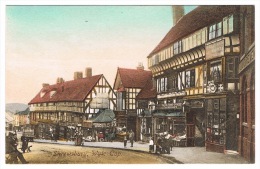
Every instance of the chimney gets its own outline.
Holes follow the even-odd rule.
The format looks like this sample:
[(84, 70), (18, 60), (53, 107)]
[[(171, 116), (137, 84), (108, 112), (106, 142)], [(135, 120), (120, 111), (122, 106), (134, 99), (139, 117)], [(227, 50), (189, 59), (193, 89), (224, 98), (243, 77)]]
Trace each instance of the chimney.
[(92, 68), (90, 67), (86, 67), (85, 72), (86, 77), (91, 77), (92, 75)]
[(42, 86), (43, 88), (49, 86), (49, 84), (47, 83), (43, 83)]
[(144, 68), (143, 63), (139, 62), (137, 68), (137, 70), (144, 70)]
[(64, 82), (64, 79), (60, 77), (58, 77), (56, 83), (59, 84)]
[(80, 79), (83, 78), (83, 73), (81, 72), (74, 72), (74, 80)]
[(178, 22), (184, 15), (184, 6), (182, 5), (174, 5), (172, 6), (173, 18), (173, 26), (175, 26)]

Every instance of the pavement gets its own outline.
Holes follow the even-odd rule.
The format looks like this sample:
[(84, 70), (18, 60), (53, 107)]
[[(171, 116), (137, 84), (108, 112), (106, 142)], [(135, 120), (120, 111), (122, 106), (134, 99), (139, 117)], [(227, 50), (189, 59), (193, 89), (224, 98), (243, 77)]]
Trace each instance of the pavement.
[[(168, 157), (172, 157), (174, 158), (181, 163), (186, 164), (248, 164), (250, 163), (243, 158), (236, 152), (232, 151), (227, 151), (227, 153), (222, 153), (210, 152), (206, 151), (205, 147), (173, 147), (172, 151), (168, 154), (160, 154), (163, 156)], [(130, 151), (138, 151), (145, 152), (149, 153), (149, 145), (148, 143), (140, 142), (134, 142), (134, 143), (133, 147), (130, 147), (130, 143), (128, 141), (126, 149), (124, 146), (123, 142), (84, 142), (84, 147), (98, 147), (98, 148), (102, 147), (109, 148), (122, 149)], [(75, 145), (75, 143), (71, 141), (57, 141), (57, 142), (49, 140), (34, 139), (34, 142), (43, 143), (59, 144), (66, 145)]]

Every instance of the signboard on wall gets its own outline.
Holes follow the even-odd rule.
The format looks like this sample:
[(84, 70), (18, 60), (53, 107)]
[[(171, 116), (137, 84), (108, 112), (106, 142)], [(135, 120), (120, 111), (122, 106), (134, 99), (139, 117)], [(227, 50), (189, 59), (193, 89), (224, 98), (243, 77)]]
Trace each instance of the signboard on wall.
[(210, 60), (218, 57), (224, 56), (224, 46), (225, 44), (224, 41), (225, 43), (224, 39), (218, 39), (218, 40), (211, 42), (210, 42), (205, 45), (206, 51), (206, 60)]
[(109, 102), (108, 93), (97, 93), (96, 97), (94, 98), (93, 99), (91, 103), (90, 104), (90, 108), (100, 109), (103, 108), (101, 109), (109, 108)]

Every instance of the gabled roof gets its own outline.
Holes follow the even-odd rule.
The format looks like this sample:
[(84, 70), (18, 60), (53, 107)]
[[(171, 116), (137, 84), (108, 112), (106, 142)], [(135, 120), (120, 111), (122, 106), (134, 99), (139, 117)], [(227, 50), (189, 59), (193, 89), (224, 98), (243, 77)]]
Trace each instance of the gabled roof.
[[(118, 68), (117, 76), (120, 76), (123, 88), (142, 88), (146, 85), (147, 81), (147, 80), (152, 78), (152, 73), (153, 72), (144, 70), (136, 69)], [(115, 90), (117, 90), (116, 88)]]
[(149, 57), (154, 54), (167, 47), (171, 44), (192, 33), (207, 26), (216, 22), (218, 22), (226, 16), (227, 16), (233, 13), (237, 10), (239, 6), (229, 6), (225, 5), (219, 6), (215, 6), (211, 5), (213, 6), (200, 6), (196, 8), (189, 13), (183, 16), (175, 26), (173, 26), (163, 39), (161, 41), (149, 55), (148, 57)]
[(150, 99), (156, 98), (157, 94), (156, 90), (157, 89), (153, 88), (153, 83), (151, 78), (150, 80), (148, 80), (144, 88), (140, 91), (136, 97), (137, 100), (141, 100)]
[(93, 76), (65, 82), (47, 86), (42, 88), (40, 92), (29, 102), (29, 104), (40, 103), (51, 102), (72, 101), (83, 101), (92, 90), (96, 84), (103, 75), (95, 75), (97, 76)]

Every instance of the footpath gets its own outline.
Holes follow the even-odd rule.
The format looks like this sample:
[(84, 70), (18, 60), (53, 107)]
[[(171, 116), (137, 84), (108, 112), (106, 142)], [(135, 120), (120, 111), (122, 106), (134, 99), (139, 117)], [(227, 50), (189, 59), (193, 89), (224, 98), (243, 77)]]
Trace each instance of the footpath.
[[(250, 164), (236, 152), (234, 152), (230, 151), (226, 153), (222, 153), (210, 152), (206, 151), (205, 147), (173, 147), (171, 152), (169, 153), (171, 154), (161, 154), (162, 156), (169, 157), (173, 157), (178, 161), (185, 164)], [(132, 151), (140, 151), (149, 153), (149, 145), (148, 143), (138, 142), (134, 142), (134, 143), (133, 147), (130, 147), (130, 143), (128, 141), (126, 149), (124, 147), (123, 142), (84, 142), (84, 147), (113, 148), (118, 149), (122, 149)], [(64, 145), (75, 145), (75, 143), (70, 141), (59, 141), (55, 142), (50, 140), (45, 140), (35, 139), (34, 142), (41, 143), (61, 144)]]

